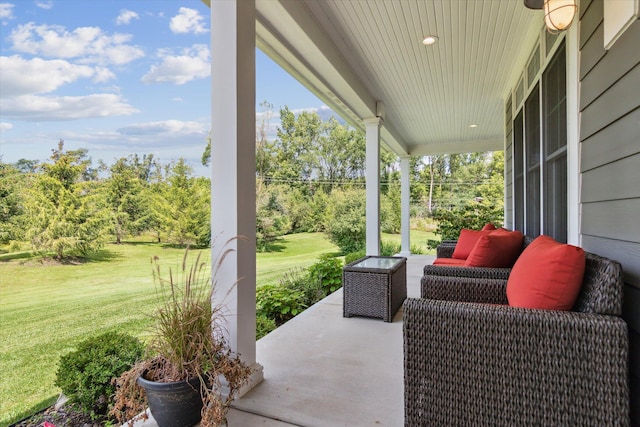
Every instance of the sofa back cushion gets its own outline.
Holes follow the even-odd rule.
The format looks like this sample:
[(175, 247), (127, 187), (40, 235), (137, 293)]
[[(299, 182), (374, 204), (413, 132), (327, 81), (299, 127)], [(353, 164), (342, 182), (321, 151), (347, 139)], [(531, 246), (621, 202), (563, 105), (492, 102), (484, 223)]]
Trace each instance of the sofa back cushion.
[(506, 289), (507, 297), (510, 306), (552, 310), (571, 310), (575, 303), (582, 285), (585, 268), (585, 254), (583, 249), (575, 246), (560, 243), (548, 236), (539, 236), (524, 250), (514, 265), (508, 280)]
[(470, 267), (481, 267), (504, 268), (512, 267), (522, 250), (524, 235), (519, 231), (510, 231), (502, 229), (488, 232), (480, 236), (466, 260), (464, 265)]
[(452, 257), (458, 259), (466, 260), (479, 238), (487, 232), (466, 229), (462, 229), (454, 251)]

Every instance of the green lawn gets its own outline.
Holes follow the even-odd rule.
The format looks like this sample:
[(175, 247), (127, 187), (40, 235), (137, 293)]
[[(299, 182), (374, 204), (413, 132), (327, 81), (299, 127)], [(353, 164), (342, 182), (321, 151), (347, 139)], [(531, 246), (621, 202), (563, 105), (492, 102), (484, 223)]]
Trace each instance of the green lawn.
[[(410, 243), (412, 249), (417, 247), (421, 249), (423, 253), (427, 254), (435, 254), (435, 249), (427, 249), (427, 240), (432, 239), (432, 240), (438, 238), (434, 233), (426, 231), (412, 229), (410, 232)], [(383, 233), (381, 238), (383, 241), (387, 241), (392, 242), (397, 244), (401, 244), (401, 236), (398, 234), (389, 234)]]
[[(110, 330), (116, 330), (144, 337), (149, 326), (148, 315), (155, 305), (155, 288), (152, 281), (150, 258), (156, 254), (164, 265), (177, 266), (183, 254), (183, 250), (152, 243), (137, 242), (131, 244), (109, 245), (90, 262), (63, 265), (39, 262), (23, 254), (3, 254), (0, 260), (0, 387), (0, 426), (5, 426), (49, 405), (60, 391), (53, 385), (60, 355), (72, 350), (77, 343), (86, 337)], [(338, 249), (320, 233), (304, 233), (286, 236), (272, 245), (272, 251), (257, 254), (257, 285), (278, 281), (283, 272), (295, 267), (306, 267), (316, 262), (322, 253), (337, 253)], [(412, 244), (424, 244), (430, 233), (412, 231)], [(382, 239), (400, 242), (398, 235), (384, 235)]]

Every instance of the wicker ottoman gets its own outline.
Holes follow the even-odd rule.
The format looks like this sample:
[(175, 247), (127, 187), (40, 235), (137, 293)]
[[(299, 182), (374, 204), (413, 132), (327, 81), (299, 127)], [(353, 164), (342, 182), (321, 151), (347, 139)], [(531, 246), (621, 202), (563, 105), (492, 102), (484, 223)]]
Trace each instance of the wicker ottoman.
[(350, 317), (354, 315), (381, 318), (386, 322), (391, 322), (395, 314), (406, 298), (406, 257), (388, 257), (368, 256), (346, 265), (343, 269), (343, 317)]

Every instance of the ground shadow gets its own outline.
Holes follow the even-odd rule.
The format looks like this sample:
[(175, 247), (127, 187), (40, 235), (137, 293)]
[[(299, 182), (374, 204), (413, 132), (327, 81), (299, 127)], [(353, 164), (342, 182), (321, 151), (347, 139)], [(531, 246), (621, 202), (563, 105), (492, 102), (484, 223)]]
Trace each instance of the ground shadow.
[(269, 253), (274, 252), (278, 253), (282, 252), (286, 249), (286, 245), (284, 243), (285, 240), (281, 238), (278, 238), (270, 242), (265, 242), (258, 250), (259, 252), (264, 253)]

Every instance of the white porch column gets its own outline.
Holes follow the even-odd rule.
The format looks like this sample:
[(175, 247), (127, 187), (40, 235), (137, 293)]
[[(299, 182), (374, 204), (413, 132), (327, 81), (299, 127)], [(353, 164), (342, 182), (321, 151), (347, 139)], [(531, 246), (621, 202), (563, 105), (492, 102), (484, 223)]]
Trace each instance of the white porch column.
[(222, 302), (227, 306), (225, 312), (227, 323), (225, 333), (233, 351), (237, 352), (245, 363), (254, 369), (247, 391), (263, 379), (262, 367), (256, 363), (256, 342), (255, 338), (256, 318), (255, 307), (256, 293), (255, 171), (255, 0), (250, 0), (211, 1), (211, 70), (212, 92), (211, 133), (211, 176), (212, 206), (211, 213), (212, 263), (215, 268), (221, 252), (228, 248), (234, 250), (225, 257), (214, 277), (217, 285), (213, 303)]
[(410, 240), (410, 157), (400, 157), (401, 187), (401, 251), (400, 255), (405, 257), (411, 255)]
[(366, 255), (376, 256), (380, 254), (380, 127), (382, 119), (378, 117), (364, 120), (366, 128)]
[(581, 182), (580, 163), (580, 130), (579, 123), (580, 111), (579, 107), (580, 103), (579, 88), (580, 83), (579, 62), (579, 26), (571, 26), (567, 32), (566, 39), (566, 52), (567, 57), (566, 70), (566, 88), (567, 124), (567, 237), (567, 243), (579, 246), (581, 245), (581, 217), (580, 186)]

